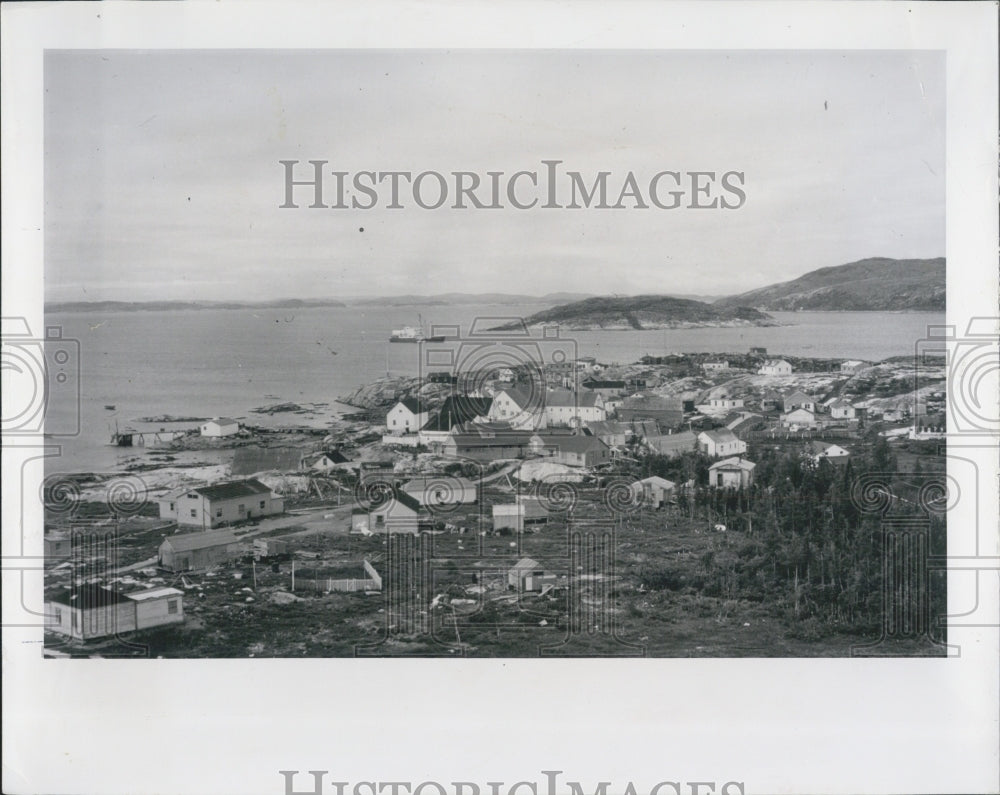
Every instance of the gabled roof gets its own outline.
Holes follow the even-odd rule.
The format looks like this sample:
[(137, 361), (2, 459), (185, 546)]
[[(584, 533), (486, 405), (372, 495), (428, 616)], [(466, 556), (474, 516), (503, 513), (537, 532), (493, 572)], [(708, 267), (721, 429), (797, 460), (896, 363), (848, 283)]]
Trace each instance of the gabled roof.
[(530, 558), (523, 558), (511, 567), (513, 571), (525, 571), (543, 568), (538, 562)]
[(324, 450), (315, 456), (316, 461), (325, 457), (335, 464), (346, 463), (350, 460), (339, 451), (337, 450)]
[(853, 404), (849, 401), (843, 398), (838, 397), (832, 401), (828, 404), (830, 408), (854, 408)]
[(728, 428), (722, 428), (718, 429), (708, 430), (702, 432), (702, 435), (706, 436), (714, 442), (717, 443), (724, 443), (738, 441), (738, 439), (732, 431)]
[(816, 398), (799, 390), (796, 390), (783, 397), (784, 402), (804, 401), (812, 403), (816, 403)]
[(190, 551), (238, 543), (238, 539), (232, 531), (228, 530), (188, 533), (177, 535), (169, 536), (161, 543), (168, 544), (175, 552)]
[(545, 398), (545, 405), (555, 407), (594, 407), (602, 398), (598, 393), (594, 392), (572, 393), (574, 392), (558, 390), (546, 393)]
[(788, 361), (781, 359), (769, 359), (764, 362), (763, 367), (771, 366), (783, 365), (789, 365)]
[(205, 424), (215, 423), (221, 426), (238, 425), (239, 423), (234, 419), (227, 417), (218, 417), (207, 421)]
[(745, 471), (751, 471), (755, 468), (756, 464), (748, 460), (741, 457), (731, 457), (717, 462), (709, 467), (709, 470), (726, 469), (739, 469)]
[(505, 393), (519, 408), (524, 409), (539, 402), (537, 396), (527, 392), (518, 387), (509, 387), (501, 390), (497, 395), (497, 397)]
[(395, 501), (415, 512), (420, 512), (422, 509), (420, 502), (410, 494), (401, 489), (396, 489), (393, 494)]
[(673, 489), (677, 486), (674, 482), (659, 476), (651, 476), (638, 481), (636, 482), (639, 484), (647, 484), (665, 489)]
[(437, 413), (423, 426), (422, 430), (431, 431), (449, 431), (463, 423), (470, 422), (477, 417), (487, 415), (493, 402), (493, 398), (457, 396), (453, 395), (447, 398)]
[(422, 406), (419, 400), (415, 398), (409, 397), (398, 400), (396, 404), (392, 407), (394, 409), (401, 404), (413, 414), (419, 414), (426, 410)]
[(554, 448), (560, 452), (585, 453), (595, 449), (606, 448), (606, 444), (597, 437), (584, 435), (551, 437), (547, 435), (537, 434), (547, 447)]
[(210, 500), (229, 499), (254, 496), (261, 494), (271, 494), (272, 490), (255, 478), (244, 480), (227, 482), (185, 491), (185, 493), (193, 491)]
[(603, 421), (590, 421), (585, 423), (585, 427), (595, 436), (599, 436), (603, 434), (623, 434), (629, 431), (629, 426), (619, 421), (609, 420)]
[(739, 417), (727, 424), (727, 428), (735, 433), (745, 429), (751, 429), (764, 422), (764, 418), (756, 414), (750, 414)]

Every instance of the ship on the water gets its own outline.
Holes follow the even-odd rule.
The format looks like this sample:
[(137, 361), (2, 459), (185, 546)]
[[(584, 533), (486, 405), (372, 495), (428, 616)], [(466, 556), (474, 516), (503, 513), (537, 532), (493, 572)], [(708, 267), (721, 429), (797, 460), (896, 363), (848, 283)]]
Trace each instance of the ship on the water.
[(436, 343), (445, 341), (445, 337), (442, 335), (429, 336), (424, 333), (423, 328), (422, 317), (420, 326), (406, 326), (400, 329), (396, 329), (392, 330), (389, 341), (395, 343), (409, 343), (432, 342)]

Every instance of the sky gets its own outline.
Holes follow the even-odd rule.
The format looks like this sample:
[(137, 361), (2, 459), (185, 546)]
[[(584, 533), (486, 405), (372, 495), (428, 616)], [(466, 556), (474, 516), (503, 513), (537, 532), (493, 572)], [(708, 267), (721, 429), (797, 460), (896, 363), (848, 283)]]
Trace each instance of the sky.
[[(923, 258), (944, 256), (945, 78), (943, 53), (906, 51), (416, 51), (364, 50), (48, 51), (45, 57), (45, 288), (47, 301), (321, 298), (460, 292), (729, 295), (793, 278), (811, 270), (870, 257)], [(284, 160), (301, 160), (296, 179), (309, 175), (308, 160), (327, 160), (327, 171), (477, 172), (544, 172), (543, 159), (562, 160), (561, 171), (579, 171), (589, 183), (606, 170), (612, 204), (630, 171), (644, 193), (658, 171), (742, 172), (746, 201), (737, 209), (688, 209), (645, 208), (603, 209), (451, 209), (421, 209), (404, 184), (401, 209), (390, 209), (387, 183), (373, 209), (310, 209), (311, 189), (295, 188), (298, 209), (285, 208)], [(334, 183), (327, 177), (323, 198), (333, 204)], [(568, 204), (568, 178), (561, 178), (560, 198)]]

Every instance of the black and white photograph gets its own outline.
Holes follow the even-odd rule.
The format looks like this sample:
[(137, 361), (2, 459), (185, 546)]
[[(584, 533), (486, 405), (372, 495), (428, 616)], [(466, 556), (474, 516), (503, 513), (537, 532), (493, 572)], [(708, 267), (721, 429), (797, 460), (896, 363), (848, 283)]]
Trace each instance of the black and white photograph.
[[(956, 156), (956, 109), (970, 106), (948, 46), (801, 43), (649, 45), (585, 38), (562, 44), (499, 36), (487, 43), (443, 44), (434, 34), (373, 36), (359, 11), (332, 46), (288, 45), (258, 29), (253, 46), (213, 37), (164, 12), (163, 42), (110, 34), (111, 22), (89, 20), (89, 36), (43, 36), (25, 79), (4, 84), (5, 96), (33, 83), (33, 211), (9, 208), (18, 188), (4, 177), (4, 227), (22, 230), (19, 253), (4, 252), (3, 421), (5, 504), (5, 594), (30, 618), (5, 616), (5, 633), (30, 631), (33, 664), (69, 683), (101, 666), (123, 672), (138, 704), (169, 698), (150, 668), (213, 673), (238, 663), (247, 703), (274, 704), (302, 670), (337, 705), (328, 671), (352, 671), (351, 702), (330, 732), (376, 728), (363, 672), (427, 671), (446, 710), (475, 709), (446, 684), (451, 676), (521, 665), (547, 683), (578, 673), (587, 683), (697, 669), (697, 679), (753, 665), (778, 677), (767, 687), (778, 701), (805, 697), (781, 671), (835, 670), (848, 677), (966, 665), (997, 673), (997, 480), (996, 127), (971, 167)], [(711, 783), (690, 769), (647, 781), (648, 766), (600, 782), (582, 768), (529, 766), (500, 783), (416, 765), (404, 792), (482, 793), (767, 792), (921, 790), (910, 774), (866, 786), (840, 778), (780, 781), (720, 764)], [(401, 786), (374, 768), (345, 782), (285, 739), (289, 763), (268, 771), (257, 792), (374, 792)], [(510, 713), (492, 729), (538, 736), (553, 695), (520, 688), (499, 699)], [(996, 753), (971, 751), (980, 762), (970, 788), (996, 777)], [(989, 7), (957, 3), (956, 30), (970, 26)], [(973, 172), (985, 178), (987, 202), (958, 192)], [(5, 112), (5, 163), (23, 133)], [(964, 234), (986, 206), (987, 244)], [(12, 268), (30, 285), (13, 301)], [(148, 790), (120, 780), (106, 792)], [(996, 683), (980, 691), (996, 712)], [(189, 791), (226, 791), (202, 781)], [(981, 76), (996, 87), (995, 62)]]

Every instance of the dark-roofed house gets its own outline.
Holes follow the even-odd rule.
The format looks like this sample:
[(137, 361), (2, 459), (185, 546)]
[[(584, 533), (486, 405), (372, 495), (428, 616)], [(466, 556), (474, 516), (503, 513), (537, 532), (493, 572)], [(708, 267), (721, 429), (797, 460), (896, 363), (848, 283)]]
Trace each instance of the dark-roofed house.
[(532, 438), (532, 447), (546, 455), (551, 457), (553, 461), (569, 466), (594, 467), (611, 461), (611, 455), (610, 448), (597, 437), (585, 435), (554, 435), (539, 433)]
[(741, 440), (729, 428), (720, 428), (701, 432), (698, 436), (699, 449), (710, 456), (715, 457), (738, 455), (746, 452), (747, 444)]
[(182, 526), (193, 526), (208, 529), (230, 523), (283, 513), (284, 509), (283, 498), (258, 480), (252, 479), (234, 481), (178, 492), (158, 500), (161, 518), (172, 519)]
[(531, 433), (523, 431), (500, 429), (493, 429), (488, 426), (470, 428), (466, 430), (452, 432), (442, 446), (442, 455), (484, 461), (520, 458), (525, 456), (530, 450)]
[(367, 535), (381, 533), (404, 533), (416, 535), (420, 531), (420, 526), (430, 520), (426, 509), (410, 494), (400, 489), (394, 489), (391, 497), (379, 504), (366, 508), (356, 508), (352, 513), (352, 532), (359, 532)]
[(745, 440), (747, 434), (753, 431), (758, 430), (766, 426), (766, 420), (762, 415), (745, 412), (741, 412), (738, 416), (734, 417), (727, 423), (726, 427), (734, 433), (739, 438)]
[(601, 394), (604, 397), (612, 397), (621, 394), (626, 391), (626, 382), (623, 380), (597, 380), (591, 379), (583, 382), (582, 387), (587, 390)]
[(429, 418), (429, 411), (416, 398), (404, 398), (396, 403), (386, 416), (386, 427), (388, 432), (392, 434), (414, 433), (426, 424)]
[(46, 629), (74, 638), (83, 640), (133, 631), (137, 628), (135, 603), (123, 593), (94, 584), (81, 584), (52, 593), (46, 600)]
[(610, 447), (620, 446), (624, 446), (627, 442), (630, 432), (629, 426), (619, 421), (598, 421), (586, 423), (586, 427), (592, 436), (599, 439)]
[(303, 467), (304, 454), (301, 449), (286, 447), (269, 447), (248, 446), (235, 449), (231, 472), (235, 476), (247, 476), (265, 472), (296, 472)]
[(159, 566), (169, 571), (201, 570), (230, 561), (237, 554), (239, 541), (232, 531), (220, 530), (203, 533), (191, 533), (169, 536), (161, 542), (158, 552)]
[(441, 407), (419, 431), (419, 443), (429, 446), (436, 443), (444, 443), (449, 433), (456, 428), (479, 418), (484, 418), (488, 416), (493, 402), (493, 398), (452, 395), (447, 398)]
[(59, 589), (46, 599), (46, 629), (64, 635), (82, 640), (101, 637), (184, 621), (183, 592), (175, 588), (159, 587), (125, 593), (92, 583)]
[(346, 466), (350, 465), (350, 461), (343, 453), (338, 450), (325, 450), (315, 454), (307, 459), (310, 470), (321, 472), (327, 472), (338, 469), (342, 469)]
[(715, 488), (737, 489), (750, 487), (753, 481), (753, 471), (756, 465), (752, 462), (741, 457), (733, 457), (715, 463), (709, 467), (709, 486)]
[(681, 401), (675, 398), (638, 394), (624, 400), (617, 410), (618, 419), (627, 422), (635, 420), (648, 419), (655, 420), (661, 429), (675, 427), (683, 421), (683, 413)]

